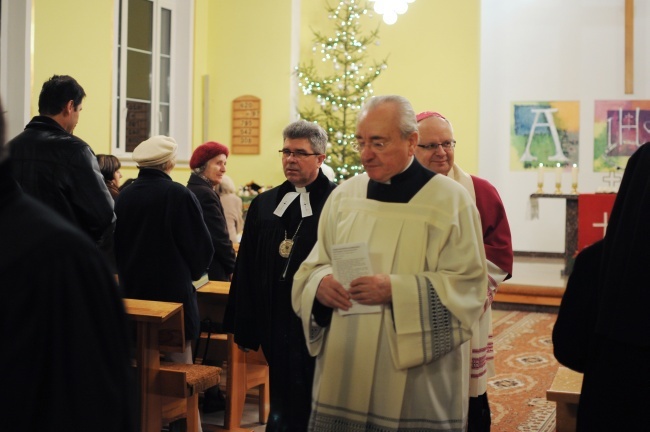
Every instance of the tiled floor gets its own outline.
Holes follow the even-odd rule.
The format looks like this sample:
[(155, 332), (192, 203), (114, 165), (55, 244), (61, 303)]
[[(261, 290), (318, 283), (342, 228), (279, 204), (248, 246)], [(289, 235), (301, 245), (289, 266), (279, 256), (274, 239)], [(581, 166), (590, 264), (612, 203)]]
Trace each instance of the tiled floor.
[[(266, 426), (259, 423), (258, 406), (256, 397), (248, 397), (244, 409), (241, 427), (245, 430), (257, 432), (265, 432)], [(215, 431), (218, 430), (211, 425), (224, 426), (224, 411), (221, 411), (213, 413), (205, 414), (201, 413), (201, 419), (203, 427), (203, 431), (207, 432)]]

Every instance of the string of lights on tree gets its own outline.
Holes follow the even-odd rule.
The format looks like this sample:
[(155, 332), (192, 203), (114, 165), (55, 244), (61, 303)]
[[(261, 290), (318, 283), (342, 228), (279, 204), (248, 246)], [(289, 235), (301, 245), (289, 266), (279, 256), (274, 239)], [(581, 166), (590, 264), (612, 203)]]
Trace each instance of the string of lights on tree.
[(372, 84), (387, 67), (386, 59), (376, 61), (369, 59), (368, 47), (374, 44), (379, 44), (378, 28), (363, 34), (361, 23), (362, 18), (369, 21), (374, 17), (368, 13), (366, 0), (341, 0), (336, 7), (327, 4), (326, 10), (329, 19), (334, 22), (334, 34), (327, 35), (314, 30), (314, 41), (313, 52), (321, 55), (321, 62), (317, 67), (312, 60), (309, 64), (301, 64), (295, 68), (299, 86), (308, 100), (298, 111), (301, 118), (318, 123), (329, 133), (330, 146), (325, 162), (333, 168), (338, 182), (363, 172), (359, 154), (353, 150), (350, 144), (354, 142), (357, 115), (365, 100), (373, 94)]

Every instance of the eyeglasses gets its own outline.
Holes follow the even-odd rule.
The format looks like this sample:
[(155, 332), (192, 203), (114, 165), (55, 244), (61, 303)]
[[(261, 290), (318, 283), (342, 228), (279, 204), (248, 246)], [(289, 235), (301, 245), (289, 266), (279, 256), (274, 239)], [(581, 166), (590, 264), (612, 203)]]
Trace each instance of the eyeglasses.
[(456, 141), (452, 140), (453, 141), (449, 141), (438, 144), (439, 143), (422, 144), (418, 144), (417, 146), (426, 150), (426, 151), (430, 150), (437, 151), (440, 146), (444, 149), (442, 150), (448, 151), (451, 149), (455, 147)]
[(372, 142), (368, 144), (363, 143), (359, 141), (351, 143), (351, 147), (354, 151), (358, 152), (362, 152), (367, 144), (371, 150), (376, 153), (380, 153), (384, 151), (388, 145), (388, 143), (382, 142)]
[(281, 149), (283, 150), (279, 150), (279, 152), (282, 156), (283, 159), (287, 159), (291, 156), (295, 157), (294, 158), (302, 160), (309, 156), (317, 156), (322, 154), (316, 153), (308, 153), (302, 150), (292, 151), (291, 151), (287, 149)]

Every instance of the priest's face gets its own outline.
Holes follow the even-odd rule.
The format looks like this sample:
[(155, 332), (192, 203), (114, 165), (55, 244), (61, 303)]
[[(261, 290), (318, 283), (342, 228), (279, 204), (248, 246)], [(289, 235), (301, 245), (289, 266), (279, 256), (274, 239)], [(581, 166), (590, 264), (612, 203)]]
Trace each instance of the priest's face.
[[(455, 142), (452, 128), (449, 122), (444, 119), (434, 116), (422, 120), (418, 123), (419, 137), (419, 142), (415, 149), (415, 156), (422, 165), (430, 170), (447, 176), (453, 165), (454, 161), (454, 148)], [(446, 150), (442, 145), (450, 145)]]
[(310, 142), (307, 138), (298, 138), (296, 139), (285, 139), (283, 149), (287, 154), (282, 153), (282, 161), (285, 177), (296, 187), (304, 187), (312, 183), (318, 177), (319, 169), (326, 155), (319, 154), (315, 154)]
[(418, 140), (418, 132), (413, 132), (408, 137), (403, 137), (399, 128), (400, 122), (398, 107), (395, 103), (387, 102), (377, 106), (366, 113), (358, 122), (356, 136), (362, 163), (369, 177), (377, 182), (386, 182), (405, 169), (414, 153), (414, 148)]

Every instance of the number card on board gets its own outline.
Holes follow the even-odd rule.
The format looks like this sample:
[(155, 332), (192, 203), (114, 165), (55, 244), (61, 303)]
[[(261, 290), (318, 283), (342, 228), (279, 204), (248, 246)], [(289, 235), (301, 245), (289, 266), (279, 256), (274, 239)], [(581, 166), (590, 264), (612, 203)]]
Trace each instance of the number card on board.
[(231, 145), (233, 154), (260, 154), (260, 135), (261, 113), (261, 99), (254, 96), (246, 95), (237, 98), (233, 100), (232, 111), (232, 134)]

